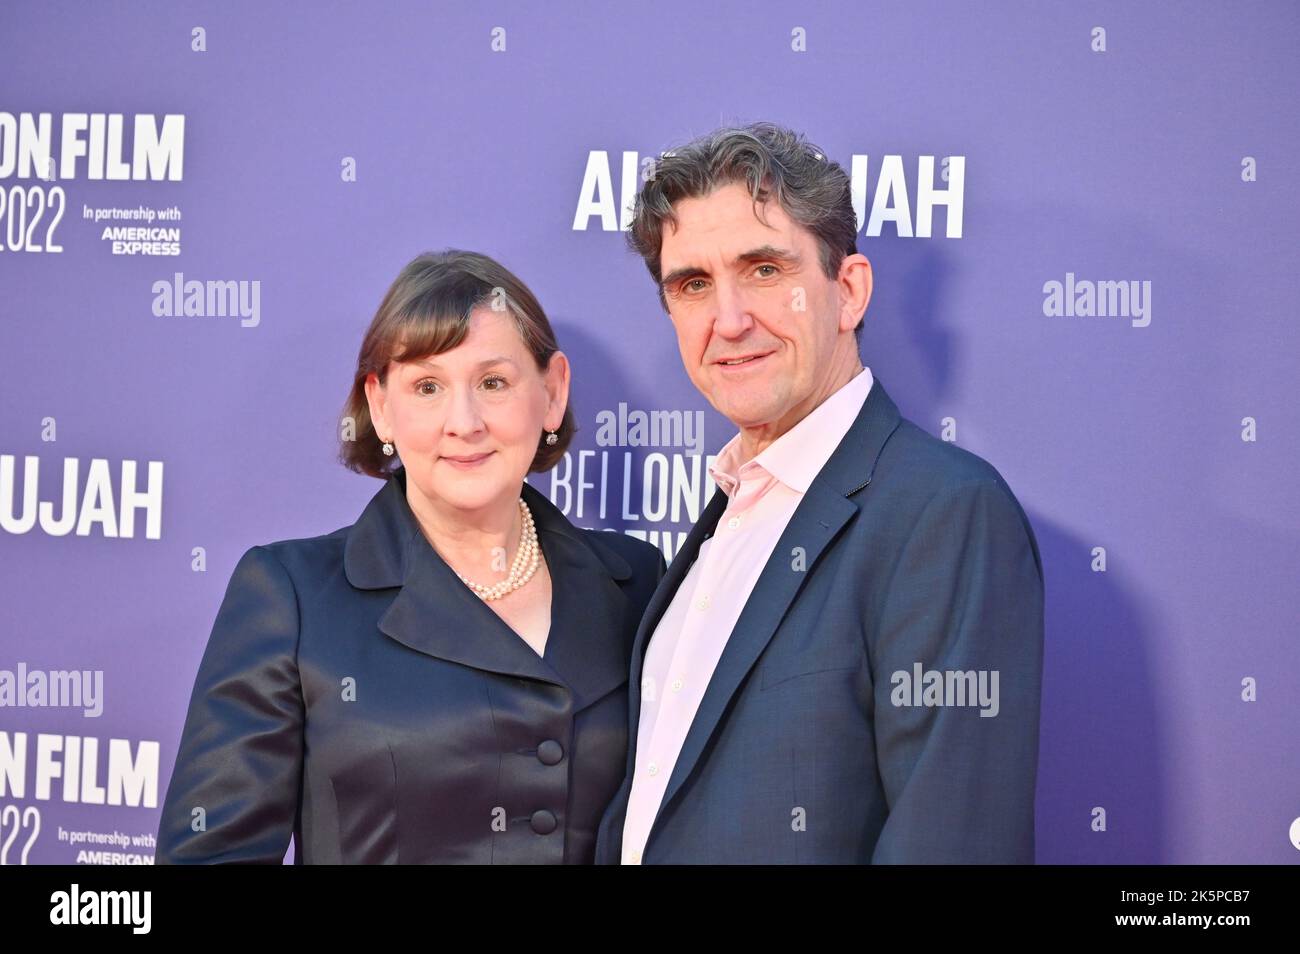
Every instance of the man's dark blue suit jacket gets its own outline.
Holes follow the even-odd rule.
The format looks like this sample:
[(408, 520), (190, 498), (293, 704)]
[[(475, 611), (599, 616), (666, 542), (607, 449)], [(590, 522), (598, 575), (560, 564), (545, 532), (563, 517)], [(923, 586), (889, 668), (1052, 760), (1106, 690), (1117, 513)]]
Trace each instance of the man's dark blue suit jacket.
[[(766, 565), (728, 641), (674, 768), (641, 860), (651, 863), (1032, 863), (1043, 636), (1043, 583), (1040, 557), (1031, 525), (1005, 482), (991, 464), (903, 419), (877, 377), (852, 427), (809, 488)], [(647, 641), (728, 502), (721, 489), (713, 497), (650, 601), (632, 649), (627, 776), (599, 826), (596, 861), (618, 864), (636, 749), (641, 673)], [(954, 691), (997, 673), (996, 715), (992, 705), (916, 704), (932, 670)], [(961, 698), (933, 691), (927, 701), (957, 703)], [(899, 674), (923, 676), (914, 691)]]

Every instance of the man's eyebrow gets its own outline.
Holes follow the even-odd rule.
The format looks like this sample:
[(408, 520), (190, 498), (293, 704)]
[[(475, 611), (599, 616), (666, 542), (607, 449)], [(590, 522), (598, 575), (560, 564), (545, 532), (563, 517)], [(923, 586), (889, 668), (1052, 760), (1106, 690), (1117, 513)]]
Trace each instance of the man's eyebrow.
[[(768, 244), (761, 246), (739, 254), (732, 260), (732, 265), (741, 265), (756, 261), (777, 261), (797, 266), (801, 263), (801, 256), (795, 251)], [(709, 275), (708, 271), (700, 266), (688, 265), (671, 270), (662, 280), (661, 286), (667, 288), (687, 279)]]
[(798, 264), (801, 260), (801, 256), (793, 250), (770, 245), (764, 245), (741, 254), (736, 257), (732, 264), (739, 264), (759, 260), (774, 260), (794, 264)]
[[(475, 366), (478, 370), (492, 365), (504, 363), (518, 368), (517, 364), (510, 358), (503, 356), (494, 356), (481, 361)], [(436, 362), (429, 360), (422, 360), (413, 363), (431, 370), (440, 370), (441, 366)]]

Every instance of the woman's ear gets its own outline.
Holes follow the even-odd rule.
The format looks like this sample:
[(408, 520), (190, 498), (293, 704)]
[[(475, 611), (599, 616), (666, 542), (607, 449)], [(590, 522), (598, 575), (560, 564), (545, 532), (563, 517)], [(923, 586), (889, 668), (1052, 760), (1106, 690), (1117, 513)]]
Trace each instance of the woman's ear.
[(387, 401), (386, 388), (378, 380), (378, 376), (372, 372), (367, 375), (365, 382), (365, 391), (369, 407), (372, 424), (376, 433), (381, 440), (391, 439), (391, 433), (388, 425), (387, 414)]
[(544, 382), (549, 398), (548, 406), (545, 418), (545, 429), (549, 431), (557, 431), (563, 422), (565, 411), (567, 407), (570, 384), (570, 366), (566, 355), (558, 350), (551, 355), (544, 377)]

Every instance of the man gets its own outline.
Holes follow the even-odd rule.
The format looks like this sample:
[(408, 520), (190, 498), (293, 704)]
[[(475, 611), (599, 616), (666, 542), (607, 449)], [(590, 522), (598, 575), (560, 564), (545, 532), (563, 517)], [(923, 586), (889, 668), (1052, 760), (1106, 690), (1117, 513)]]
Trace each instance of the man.
[(1043, 583), (1037, 543), (1022, 509), (997, 471), (985, 461), (904, 421), (881, 383), (859, 359), (858, 337), (872, 288), (871, 264), (855, 250), (856, 222), (846, 173), (793, 132), (768, 124), (721, 130), (663, 156), (637, 198), (630, 239), (656, 282), (690, 380), (739, 430), (711, 468), (718, 489), (648, 605), (632, 654), (628, 777), (601, 822), (596, 859), (604, 863), (1032, 863), (1043, 631)]

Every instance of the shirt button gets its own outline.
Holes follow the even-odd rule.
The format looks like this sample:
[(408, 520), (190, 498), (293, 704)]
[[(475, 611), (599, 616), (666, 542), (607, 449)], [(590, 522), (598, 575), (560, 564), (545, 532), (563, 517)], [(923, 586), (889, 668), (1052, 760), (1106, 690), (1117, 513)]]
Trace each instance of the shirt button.
[(733, 530), (737, 529), (740, 524), (740, 517), (733, 517), (728, 520), (728, 527)]
[(628, 863), (633, 864), (641, 864), (641, 852), (637, 850), (631, 850), (628, 854), (627, 859)]
[(699, 610), (703, 611), (709, 609), (710, 600), (709, 596), (705, 595), (698, 600), (696, 605)]
[(657, 775), (658, 771), (658, 767), (655, 763), (651, 762), (647, 767), (647, 771), (648, 775), (653, 776)]
[(676, 679), (672, 684), (672, 688), (674, 692), (682, 690), (683, 683), (681, 679)]

